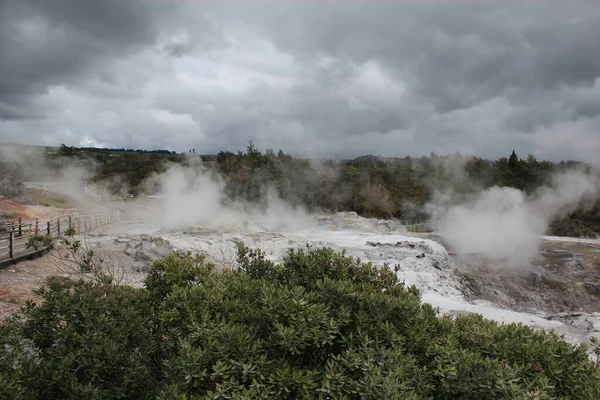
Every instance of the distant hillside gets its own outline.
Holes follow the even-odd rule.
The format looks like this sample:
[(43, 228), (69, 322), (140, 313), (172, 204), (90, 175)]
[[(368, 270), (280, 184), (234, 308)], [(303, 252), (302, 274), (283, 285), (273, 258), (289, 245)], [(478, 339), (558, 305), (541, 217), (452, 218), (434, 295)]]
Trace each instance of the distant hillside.
[(151, 154), (179, 154), (175, 151), (165, 150), (144, 150), (140, 149), (110, 148), (83, 147), (82, 147), (81, 148), (77, 148), (79, 151), (92, 153), (111, 154), (131, 154), (135, 153), (142, 154), (148, 153)]
[(351, 161), (351, 162), (356, 163), (367, 161), (369, 161), (375, 163), (380, 161), (384, 161), (387, 159), (386, 158), (379, 155), (377, 156), (370, 154), (366, 155), (360, 156)]

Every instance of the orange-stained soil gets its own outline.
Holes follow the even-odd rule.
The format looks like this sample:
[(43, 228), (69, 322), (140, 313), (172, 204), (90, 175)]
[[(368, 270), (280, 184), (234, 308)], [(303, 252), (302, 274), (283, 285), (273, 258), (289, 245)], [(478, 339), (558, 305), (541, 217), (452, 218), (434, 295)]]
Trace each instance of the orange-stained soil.
[(49, 218), (59, 213), (63, 213), (69, 210), (49, 206), (37, 205), (24, 205), (5, 198), (6, 197), (0, 195), (0, 214), (10, 215), (10, 220), (16, 220), (21, 217), (24, 221), (28, 220), (32, 220), (36, 218), (42, 219)]
[(0, 212), (11, 215), (13, 219), (21, 218), (26, 219), (31, 218), (29, 211), (29, 206), (19, 204), (13, 201), (7, 199), (3, 196), (0, 196)]

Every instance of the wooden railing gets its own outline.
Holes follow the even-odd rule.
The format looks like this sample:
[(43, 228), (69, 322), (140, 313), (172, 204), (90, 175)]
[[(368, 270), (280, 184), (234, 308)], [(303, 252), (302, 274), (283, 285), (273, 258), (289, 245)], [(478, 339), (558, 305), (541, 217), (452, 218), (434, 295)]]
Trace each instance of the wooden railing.
[(77, 213), (57, 216), (49, 219), (40, 219), (24, 221), (20, 219), (16, 221), (5, 223), (0, 231), (0, 263), (3, 263), (16, 260), (31, 253), (35, 253), (38, 250), (27, 248), (27, 242), (30, 237), (37, 235), (49, 235), (54, 239), (59, 238), (63, 232), (73, 225), (78, 233), (82, 233), (89, 232), (99, 227), (117, 223), (121, 221), (123, 216), (118, 210), (89, 213)]
[(102, 203), (102, 196), (92, 191), (88, 186), (89, 185), (84, 185), (83, 193), (94, 201), (99, 204)]
[(424, 219), (419, 220), (411, 220), (401, 221), (402, 225), (405, 227), (408, 232), (433, 232), (433, 227), (431, 221)]

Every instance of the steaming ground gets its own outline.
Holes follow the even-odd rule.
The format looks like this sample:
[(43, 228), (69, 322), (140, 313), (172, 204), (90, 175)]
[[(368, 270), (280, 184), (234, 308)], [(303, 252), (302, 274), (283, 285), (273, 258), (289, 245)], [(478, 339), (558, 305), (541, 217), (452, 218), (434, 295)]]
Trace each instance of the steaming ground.
[[(136, 263), (130, 271), (130, 283), (141, 285), (144, 275), (144, 265), (168, 252), (171, 248), (207, 254), (215, 262), (225, 268), (235, 265), (235, 241), (241, 240), (249, 246), (261, 248), (271, 260), (280, 261), (287, 250), (306, 246), (329, 247), (377, 265), (401, 266), (397, 275), (408, 284), (414, 284), (421, 290), (423, 300), (437, 307), (445, 314), (476, 313), (503, 323), (520, 322), (536, 328), (554, 330), (573, 343), (586, 341), (600, 330), (600, 308), (597, 301), (600, 294), (598, 263), (600, 244), (596, 241), (561, 241), (557, 238), (544, 242), (540, 255), (532, 267), (507, 270), (493, 261), (480, 256), (450, 256), (445, 248), (435, 241), (406, 234), (393, 222), (362, 218), (353, 213), (339, 213), (332, 216), (308, 218), (301, 228), (282, 227), (274, 229), (272, 220), (238, 222), (218, 229), (210, 229), (196, 226), (183, 230), (166, 229), (156, 223), (132, 222), (108, 228), (88, 238), (91, 246), (99, 246), (104, 253), (119, 254), (112, 259), (125, 262), (124, 256)], [(586, 246), (586, 252), (581, 253), (581, 246)], [(156, 237), (169, 241), (168, 245)]]

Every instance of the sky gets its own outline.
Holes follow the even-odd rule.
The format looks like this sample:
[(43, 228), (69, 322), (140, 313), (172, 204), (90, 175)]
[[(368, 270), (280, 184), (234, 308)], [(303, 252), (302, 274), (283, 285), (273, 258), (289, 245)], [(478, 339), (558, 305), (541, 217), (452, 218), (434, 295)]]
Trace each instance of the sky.
[(323, 1), (307, 0), (0, 0), (0, 142), (187, 151), (192, 148), (204, 154), (245, 149), (250, 140), (260, 149), (271, 148), (304, 157), (377, 155), (394, 156), (462, 153), (488, 158), (507, 157), (514, 147), (522, 158), (533, 152), (539, 159), (576, 159), (593, 162), (600, 153), (600, 2), (593, 0), (536, 1), (368, 0)]

